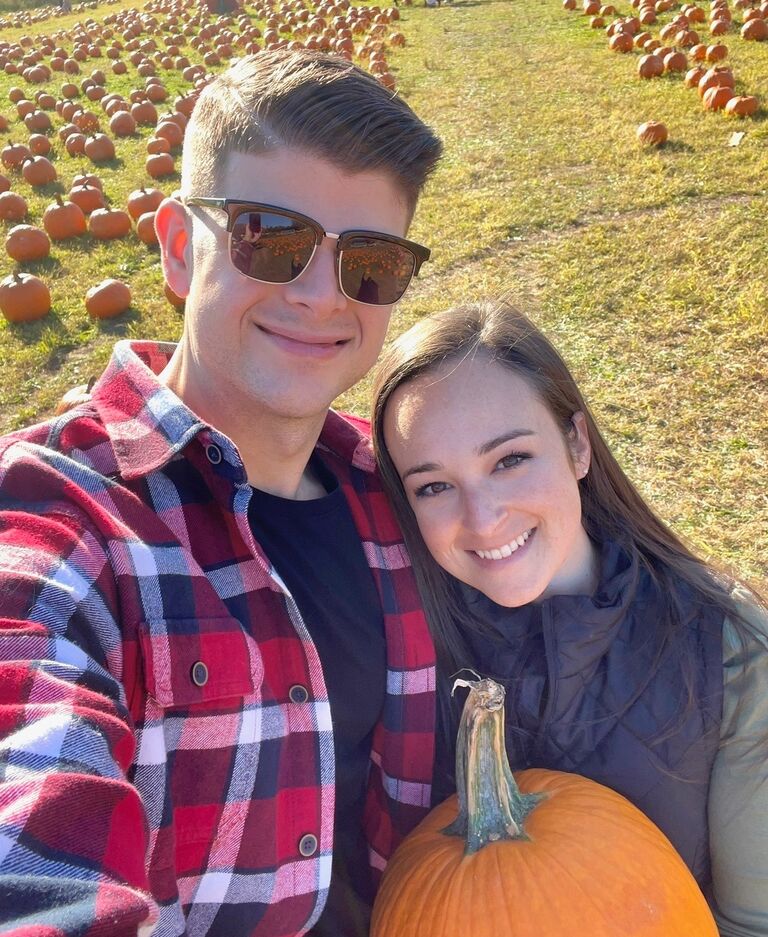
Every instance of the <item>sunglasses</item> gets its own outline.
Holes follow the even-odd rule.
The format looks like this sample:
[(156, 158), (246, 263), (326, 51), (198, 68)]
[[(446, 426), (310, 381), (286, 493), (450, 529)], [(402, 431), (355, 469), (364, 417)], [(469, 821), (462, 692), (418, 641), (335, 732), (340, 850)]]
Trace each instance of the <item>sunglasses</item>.
[(265, 283), (288, 283), (297, 279), (310, 263), (318, 247), (325, 237), (336, 239), (337, 276), (341, 292), (351, 300), (371, 305), (391, 305), (402, 297), (413, 278), (430, 255), (430, 251), (417, 243), (392, 235), (362, 230), (351, 230), (337, 234), (326, 232), (319, 223), (299, 213), (265, 204), (225, 198), (187, 197), (183, 199), (185, 205), (223, 209), (227, 214), (230, 258), (237, 271), (250, 278)]

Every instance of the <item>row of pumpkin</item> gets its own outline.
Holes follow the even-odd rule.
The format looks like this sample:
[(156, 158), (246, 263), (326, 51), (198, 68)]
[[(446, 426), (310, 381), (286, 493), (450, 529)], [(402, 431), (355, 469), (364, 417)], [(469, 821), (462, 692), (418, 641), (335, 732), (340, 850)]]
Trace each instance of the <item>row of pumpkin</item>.
[[(715, 111), (722, 110), (726, 115), (736, 117), (751, 117), (759, 111), (760, 103), (756, 95), (736, 93), (734, 70), (720, 63), (729, 55), (728, 47), (720, 41), (705, 42), (694, 27), (709, 22), (708, 30), (711, 37), (721, 37), (733, 28), (733, 17), (728, 0), (711, 0), (709, 14), (695, 4), (683, 4), (679, 12), (653, 36), (648, 28), (657, 23), (658, 16), (673, 10), (676, 5), (672, 0), (630, 0), (637, 14), (614, 18), (606, 26), (606, 20), (618, 13), (614, 5), (602, 5), (596, 0), (582, 0), (582, 14), (588, 16), (591, 28), (605, 29), (609, 49), (618, 53), (640, 52), (636, 70), (639, 79), (653, 79), (665, 75), (684, 75), (685, 87), (698, 89), (704, 110)], [(740, 34), (744, 40), (761, 41), (768, 39), (768, 0), (735, 0), (735, 6), (742, 14)], [(637, 136), (642, 143), (657, 145), (666, 142), (668, 135), (666, 124), (653, 120), (639, 126)], [(566, 10), (576, 10), (576, 0), (561, 0)]]

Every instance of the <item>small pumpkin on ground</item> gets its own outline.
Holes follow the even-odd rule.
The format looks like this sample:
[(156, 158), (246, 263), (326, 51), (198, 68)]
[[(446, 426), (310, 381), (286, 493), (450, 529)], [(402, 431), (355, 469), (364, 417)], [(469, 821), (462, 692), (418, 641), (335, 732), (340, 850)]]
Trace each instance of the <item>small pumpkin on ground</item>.
[(91, 390), (96, 379), (92, 377), (86, 384), (77, 385), (64, 393), (57, 403), (54, 411), (55, 415), (60, 415), (83, 403), (88, 403), (91, 399)]
[(746, 117), (754, 115), (757, 111), (759, 106), (759, 102), (756, 96), (748, 95), (741, 95), (730, 98), (727, 102), (724, 109), (725, 113), (729, 116)]
[(87, 221), (84, 213), (80, 207), (71, 201), (63, 201), (58, 193), (54, 202), (47, 207), (43, 215), (43, 226), (50, 237), (54, 240), (63, 240), (83, 234), (87, 229)]
[(150, 246), (158, 244), (158, 240), (155, 228), (155, 211), (150, 211), (141, 214), (136, 222), (136, 233), (140, 240)]
[(84, 145), (84, 154), (94, 162), (104, 162), (115, 158), (115, 149), (114, 144), (111, 138), (105, 134), (101, 133), (97, 133), (88, 137)]
[(9, 190), (4, 192), (0, 193), (0, 219), (7, 221), (22, 221), (27, 213), (27, 203), (23, 196)]
[(51, 161), (45, 156), (30, 156), (22, 163), (22, 174), (24, 178), (30, 185), (34, 187), (47, 185), (57, 179), (57, 173), (55, 168)]
[(5, 247), (8, 254), (12, 259), (20, 263), (39, 260), (48, 256), (50, 252), (50, 240), (46, 232), (32, 225), (20, 224), (10, 229), (6, 238)]
[(130, 217), (126, 212), (119, 209), (99, 208), (91, 213), (88, 226), (90, 234), (97, 239), (109, 240), (123, 237), (130, 233), (132, 227)]
[(666, 125), (661, 122), (651, 120), (640, 125), (637, 130), (637, 138), (643, 145), (660, 146), (667, 142), (668, 136), (668, 131)]
[(18, 323), (33, 321), (41, 318), (48, 314), (51, 304), (50, 292), (46, 284), (39, 278), (31, 274), (16, 272), (0, 281), (0, 310), (9, 322)]
[(159, 206), (165, 197), (164, 193), (158, 189), (143, 187), (130, 193), (127, 200), (127, 209), (132, 218), (136, 221), (143, 214), (147, 212), (154, 212)]
[(470, 689), (462, 716), (457, 747), (456, 774), (458, 794), (438, 807), (403, 841), (388, 864), (373, 910), (371, 937), (529, 937), (534, 934), (549, 937), (618, 937), (641, 933), (646, 937), (717, 937), (718, 931), (705, 899), (688, 868), (667, 839), (645, 815), (616, 792), (578, 775), (534, 768), (512, 775), (504, 745), (504, 689), (489, 679), (454, 683)]
[(104, 208), (106, 203), (102, 189), (88, 183), (73, 186), (68, 195), (69, 200), (77, 205), (86, 215), (89, 214), (97, 209)]
[(115, 279), (108, 278), (86, 292), (85, 302), (86, 308), (90, 316), (101, 319), (113, 318), (129, 308), (132, 298), (130, 289), (127, 284)]

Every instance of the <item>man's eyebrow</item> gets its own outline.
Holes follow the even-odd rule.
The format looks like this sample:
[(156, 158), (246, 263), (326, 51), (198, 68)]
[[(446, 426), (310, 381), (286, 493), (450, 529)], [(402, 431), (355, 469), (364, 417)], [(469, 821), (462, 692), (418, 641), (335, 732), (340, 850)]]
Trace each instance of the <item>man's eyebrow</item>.
[[(507, 442), (523, 436), (528, 436), (535, 435), (535, 431), (528, 429), (516, 429), (509, 432), (497, 436), (476, 448), (475, 452), (479, 455), (485, 455)], [(406, 470), (401, 477), (403, 481), (410, 476), (416, 474), (437, 471), (443, 467), (440, 463), (430, 462), (426, 462), (414, 466)]]

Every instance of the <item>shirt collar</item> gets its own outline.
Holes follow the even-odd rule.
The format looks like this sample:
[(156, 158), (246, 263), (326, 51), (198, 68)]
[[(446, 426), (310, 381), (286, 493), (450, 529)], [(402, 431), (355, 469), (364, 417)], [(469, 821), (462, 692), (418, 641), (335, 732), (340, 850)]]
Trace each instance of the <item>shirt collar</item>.
[[(177, 347), (174, 343), (124, 340), (116, 344), (109, 364), (92, 389), (92, 402), (109, 436), (122, 478), (136, 478), (160, 469), (201, 432), (206, 432), (206, 442), (216, 442), (235, 463), (242, 464), (233, 443), (194, 414), (173, 391), (160, 381), (159, 376)], [(318, 445), (345, 461), (370, 474), (376, 469), (369, 437), (359, 428), (360, 421), (351, 422), (331, 409), (325, 422)]]

